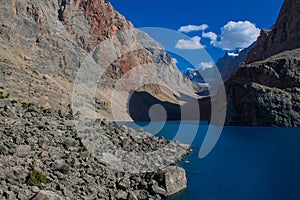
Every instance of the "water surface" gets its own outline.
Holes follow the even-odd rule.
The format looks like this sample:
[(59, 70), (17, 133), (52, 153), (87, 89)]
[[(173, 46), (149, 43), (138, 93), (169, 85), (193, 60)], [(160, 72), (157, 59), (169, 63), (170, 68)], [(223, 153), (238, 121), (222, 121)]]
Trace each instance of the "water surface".
[[(292, 200), (300, 200), (300, 128), (278, 128), (236, 127), (225, 127), (219, 140), (211, 153), (206, 157), (202, 159), (198, 158), (199, 149), (205, 136), (208, 125), (204, 123), (200, 125), (196, 122), (184, 122), (182, 131), (187, 135), (192, 134), (190, 130), (194, 130), (198, 126), (197, 135), (192, 144), (193, 152), (185, 158), (190, 164), (183, 162), (179, 164), (186, 169), (188, 182), (187, 190), (167, 199), (174, 200), (272, 200), (281, 200), (285, 199)], [(166, 139), (173, 139), (177, 132), (180, 122), (168, 122), (157, 135), (159, 136), (163, 135)], [(155, 133), (155, 128), (151, 127), (145, 130)], [(158, 121), (157, 126), (162, 125)]]

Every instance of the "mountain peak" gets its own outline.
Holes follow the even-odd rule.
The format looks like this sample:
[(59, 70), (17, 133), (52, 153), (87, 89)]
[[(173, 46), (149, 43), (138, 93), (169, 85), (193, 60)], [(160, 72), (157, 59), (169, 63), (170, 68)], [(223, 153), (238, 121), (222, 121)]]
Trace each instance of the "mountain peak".
[(285, 0), (279, 14), (276, 22), (271, 30), (262, 29), (260, 35), (257, 40), (257, 45), (249, 54), (246, 62), (251, 63), (263, 60), (269, 57), (284, 51), (300, 48), (300, 0)]

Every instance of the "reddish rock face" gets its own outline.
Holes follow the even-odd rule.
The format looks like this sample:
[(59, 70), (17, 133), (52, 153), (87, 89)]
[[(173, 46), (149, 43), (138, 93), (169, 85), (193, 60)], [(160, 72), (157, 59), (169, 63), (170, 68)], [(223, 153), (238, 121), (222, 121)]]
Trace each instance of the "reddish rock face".
[(73, 22), (80, 17), (77, 16), (83, 16), (84, 21), (80, 21), (83, 23), (80, 25), (88, 25), (89, 36), (86, 35), (82, 36), (85, 41), (89, 41), (86, 44), (88, 50), (92, 50), (95, 47), (101, 42), (110, 37), (117, 34), (119, 30), (120, 31), (124, 31), (128, 30), (133, 29), (133, 25), (129, 22), (120, 14), (116, 11), (114, 9), (110, 3), (103, 0), (86, 1), (80, 0), (76, 0), (75, 5), (71, 3), (65, 5), (61, 3), (61, 20), (65, 26), (66, 26), (70, 33), (76, 36), (81, 36), (80, 32), (73, 27), (77, 26)]
[(270, 31), (266, 30), (262, 30), (261, 34), (257, 40), (257, 45), (249, 54), (246, 63), (251, 63), (263, 60), (267, 58), (283, 51), (295, 49), (300, 47), (300, 0), (285, 0), (280, 12), (277, 20), (275, 24)]
[[(103, 0), (57, 0), (53, 1), (25, 0), (23, 1), (0, 1), (0, 79), (5, 81), (5, 92), (9, 91), (10, 97), (21, 101), (32, 102), (39, 106), (44, 106), (56, 109), (67, 110), (70, 102), (74, 82), (78, 76), (78, 71), (83, 68), (87, 56), (92, 54), (93, 59), (97, 62), (101, 74), (101, 82), (99, 90), (98, 99), (107, 102), (105, 90), (112, 91), (117, 80), (135, 67), (150, 64), (155, 64), (155, 69), (150, 72), (151, 77), (158, 74), (167, 82), (172, 82), (176, 85), (183, 84), (185, 91), (193, 92), (191, 83), (183, 79), (180, 73), (171, 59), (164, 50), (155, 50), (163, 47), (148, 36), (137, 32), (129, 21), (114, 9), (110, 3)], [(94, 52), (103, 42), (107, 42), (109, 38), (113, 38), (113, 44), (106, 49), (98, 52), (94, 56)], [(125, 84), (132, 85), (132, 80), (128, 80)], [(147, 67), (141, 69), (145, 76)], [(151, 43), (151, 48), (143, 47)], [(103, 58), (96, 61), (96, 56)], [(160, 75), (166, 72), (170, 75)], [(106, 113), (108, 117), (111, 113)]]

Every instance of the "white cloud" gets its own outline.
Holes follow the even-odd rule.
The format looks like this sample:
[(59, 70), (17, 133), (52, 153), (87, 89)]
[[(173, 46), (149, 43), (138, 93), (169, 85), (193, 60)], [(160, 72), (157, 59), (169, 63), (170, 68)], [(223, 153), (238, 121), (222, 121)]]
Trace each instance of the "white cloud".
[(177, 44), (176, 44), (175, 48), (182, 49), (194, 50), (198, 49), (202, 49), (205, 47), (200, 43), (201, 39), (199, 36), (196, 36), (192, 38), (187, 40), (183, 39), (178, 40)]
[(178, 31), (188, 33), (194, 31), (202, 31), (206, 30), (209, 26), (207, 24), (204, 24), (200, 25), (193, 25), (181, 26)]
[(178, 64), (178, 60), (176, 58), (172, 58), (172, 61), (176, 64)]
[(205, 70), (213, 67), (214, 65), (215, 64), (211, 61), (209, 62), (201, 62), (200, 64), (201, 70)]
[(241, 21), (235, 22), (231, 21), (221, 28), (221, 39), (220, 41), (216, 41), (212, 44), (215, 46), (221, 48), (225, 50), (232, 50), (238, 48), (245, 48), (252, 44), (256, 40), (260, 33), (260, 29), (259, 29), (252, 23), (248, 21)]
[(216, 39), (217, 41), (217, 36), (214, 32), (210, 32), (204, 33), (203, 31), (202, 36), (204, 38), (209, 38), (211, 40), (211, 44), (215, 43)]

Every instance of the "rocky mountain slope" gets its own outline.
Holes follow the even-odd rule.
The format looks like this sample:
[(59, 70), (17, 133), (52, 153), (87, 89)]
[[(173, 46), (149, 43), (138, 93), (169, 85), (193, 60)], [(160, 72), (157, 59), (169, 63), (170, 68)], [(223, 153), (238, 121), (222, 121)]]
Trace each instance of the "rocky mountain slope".
[[(81, 106), (86, 115), (95, 108), (100, 117), (113, 119), (111, 107), (118, 107), (120, 117), (127, 120), (131, 119), (127, 112), (126, 107), (122, 108), (118, 106), (119, 102), (111, 101), (114, 88), (119, 79), (134, 67), (146, 65), (154, 65), (151, 72), (154, 80), (158, 75), (166, 82), (171, 82), (184, 87), (186, 91), (192, 93), (192, 90), (187, 80), (184, 80), (173, 62), (160, 45), (145, 34), (141, 34), (134, 29), (133, 25), (117, 12), (113, 8), (110, 3), (103, 0), (93, 0), (89, 1), (77, 0), (40, 1), (36, 0), (16, 1), (0, 1), (0, 17), (1, 21), (0, 32), (0, 59), (1, 71), (0, 75), (1, 85), (10, 98), (22, 102), (31, 102), (41, 107), (64, 110), (68, 110), (70, 105), (76, 79), (84, 78), (94, 80), (94, 85), (98, 87), (92, 92), (89, 86), (80, 88), (76, 92), (83, 95), (80, 101), (84, 102)], [(155, 96), (160, 91), (160, 98), (167, 101), (176, 102), (174, 95), (162, 92), (157, 85), (154, 84), (145, 91)], [(100, 76), (95, 79), (92, 69), (96, 69)], [(173, 74), (175, 79), (171, 80), (164, 73)], [(145, 70), (138, 73), (146, 75), (150, 72)], [(127, 94), (122, 94), (122, 99), (126, 102)], [(86, 99), (87, 92), (92, 99)]]
[[(173, 164), (188, 152), (189, 146), (155, 137), (142, 131), (135, 131), (126, 127), (118, 128), (108, 121), (99, 119), (86, 121), (89, 131), (93, 128), (97, 130), (96, 138), (102, 140), (101, 147), (110, 147), (114, 154), (96, 154), (94, 149), (87, 140), (80, 135), (75, 125), (71, 114), (62, 112), (58, 114), (48, 109), (40, 109), (35, 106), (27, 108), (24, 104), (23, 107), (6, 100), (0, 102), (0, 134), (1, 138), (0, 145), (0, 199), (20, 199), (24, 200), (31, 199), (37, 200), (48, 199), (160, 199), (178, 192), (186, 187), (185, 170)], [(127, 155), (134, 156), (133, 161), (145, 169), (139, 173), (134, 173), (136, 169), (134, 165), (126, 165), (128, 170), (113, 167), (117, 161), (127, 163), (126, 158), (117, 157), (120, 151), (126, 151)], [(163, 165), (157, 170), (146, 170), (153, 167), (153, 163), (147, 160), (147, 154), (152, 152), (156, 154), (155, 161), (157, 167), (164, 163), (172, 162), (173, 166)], [(144, 155), (144, 159), (139, 158), (138, 154)], [(158, 153), (162, 148), (164, 153)]]
[(299, 15), (300, 5), (300, 0), (285, 0), (283, 4), (276, 22), (272, 29), (270, 30), (263, 29), (257, 41), (257, 45), (249, 54), (246, 62), (251, 63), (257, 61), (261, 61), (271, 56), (279, 53), (283, 51), (292, 50), (300, 47), (300, 19)]
[(276, 23), (271, 30), (267, 32), (263, 30), (261, 35), (257, 40), (257, 46), (249, 52), (247, 60), (248, 64), (241, 66), (229, 79), (225, 84), (227, 93), (228, 106), (227, 109), (227, 117), (226, 121), (228, 125), (267, 126), (277, 126), (300, 127), (300, 48), (300, 38), (299, 31), (300, 11), (299, 6), (300, 1), (296, 0), (285, 0)]
[[(193, 90), (190, 82), (182, 76), (171, 59), (158, 43), (145, 34), (134, 29), (133, 25), (115, 10), (109, 2), (102, 0), (58, 0), (52, 1), (26, 0), (22, 1), (6, 0), (0, 2), (0, 117), (1, 128), (0, 133), (2, 139), (0, 143), (0, 198), (11, 199), (157, 199), (174, 194), (186, 187), (185, 171), (174, 164), (188, 152), (189, 146), (155, 137), (142, 131), (135, 131), (124, 127), (118, 128), (102, 119), (115, 120), (117, 115), (122, 120), (131, 120), (127, 103), (132, 91), (145, 92), (161, 101), (179, 104), (176, 97), (181, 95), (176, 91), (184, 91), (193, 96)], [(175, 86), (167, 89), (164, 84)], [(132, 76), (129, 72), (135, 72)]]

